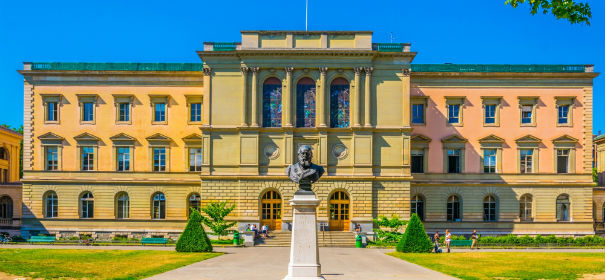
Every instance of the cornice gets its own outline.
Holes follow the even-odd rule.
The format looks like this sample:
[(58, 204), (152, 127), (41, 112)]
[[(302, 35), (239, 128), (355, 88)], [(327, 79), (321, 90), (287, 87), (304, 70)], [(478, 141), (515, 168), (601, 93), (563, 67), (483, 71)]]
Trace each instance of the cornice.
[(550, 73), (528, 72), (412, 72), (411, 74), (412, 78), (433, 78), (433, 77), (457, 79), (462, 78), (484, 78), (488, 79), (497, 78), (518, 78), (533, 79), (537, 78), (548, 79), (570, 79), (587, 78), (592, 79), (598, 76), (600, 74), (595, 72), (573, 73)]

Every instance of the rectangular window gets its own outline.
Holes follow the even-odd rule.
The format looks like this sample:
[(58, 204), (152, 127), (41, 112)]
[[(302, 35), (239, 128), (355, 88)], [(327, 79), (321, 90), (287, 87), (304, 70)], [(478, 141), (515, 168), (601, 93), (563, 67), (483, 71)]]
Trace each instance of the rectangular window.
[(484, 152), (484, 173), (495, 173), (497, 172), (496, 163), (496, 158), (497, 150), (495, 149), (485, 149)]
[(84, 171), (89, 171), (94, 170), (94, 147), (81, 147), (81, 170)]
[(90, 122), (94, 121), (94, 103), (90, 102), (84, 102), (86, 103), (82, 103), (82, 121), (86, 122)]
[(460, 173), (461, 171), (460, 166), (461, 168), (461, 151), (458, 149), (451, 149), (447, 151), (448, 155), (448, 173)]
[(153, 171), (158, 172), (162, 172), (166, 171), (166, 148), (164, 147), (157, 147), (153, 148)]
[(569, 154), (570, 150), (568, 149), (557, 149), (557, 173), (563, 174), (564, 173), (568, 173), (569, 167)]
[(119, 110), (118, 121), (123, 122), (129, 122), (130, 120), (130, 103), (119, 103)]
[(411, 172), (414, 173), (424, 173), (424, 151), (422, 150), (412, 150), (411, 153), (412, 164), (411, 168), (412, 168)]
[(126, 171), (130, 171), (130, 147), (117, 147), (117, 171), (123, 172)]
[(194, 148), (189, 148), (189, 171), (201, 171), (202, 157), (202, 151), (201, 147), (196, 147)]
[(191, 103), (190, 106), (190, 121), (193, 122), (200, 122), (201, 120), (201, 114), (202, 104), (200, 103)]
[(569, 122), (568, 113), (569, 115), (569, 105), (559, 105), (558, 108), (558, 124), (568, 124)]
[(154, 122), (165, 122), (166, 120), (166, 104), (164, 103), (155, 103), (154, 106)]
[(485, 124), (495, 124), (496, 122), (496, 105), (485, 105)]
[(58, 121), (58, 103), (56, 102), (47, 102), (47, 121)]
[(524, 149), (520, 150), (520, 173), (532, 173), (533, 171), (533, 149)]
[(58, 170), (58, 147), (47, 147), (45, 148), (46, 152), (46, 165), (45, 169), (51, 171)]
[(531, 124), (532, 122), (533, 106), (529, 105), (523, 105), (521, 109), (521, 123), (524, 124)]
[(448, 106), (448, 123), (452, 124), (456, 124), (460, 123), (460, 104), (451, 104), (449, 105)]
[(424, 104), (413, 104), (412, 107), (412, 123), (415, 124), (423, 124), (425, 123), (424, 112)]

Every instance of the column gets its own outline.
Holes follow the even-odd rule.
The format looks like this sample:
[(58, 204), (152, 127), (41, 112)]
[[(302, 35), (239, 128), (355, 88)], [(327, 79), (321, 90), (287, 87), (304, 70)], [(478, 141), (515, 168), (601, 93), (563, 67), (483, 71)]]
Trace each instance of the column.
[(405, 127), (409, 127), (411, 126), (410, 117), (410, 91), (410, 69), (408, 68), (403, 68), (402, 71), (402, 86), (403, 102), (403, 106), (402, 110), (403, 114), (402, 119), (402, 126)]
[(211, 68), (204, 68), (203, 71), (204, 71), (203, 84), (203, 114), (202, 125), (205, 126), (210, 126), (210, 109), (211, 79), (212, 72)]
[(248, 125), (246, 119), (247, 121), (247, 77), (248, 67), (243, 66), (242, 68), (241, 66), (242, 79), (241, 106), (241, 126), (243, 127)]
[(292, 85), (291, 87), (292, 81), (292, 77), (293, 67), (285, 67), (286, 75), (286, 88), (283, 92), (282, 99), (282, 127), (293, 127), (291, 119), (292, 112), (291, 105), (292, 104), (291, 99)]
[(317, 106), (316, 110), (317, 116), (317, 122), (319, 127), (327, 127), (326, 122), (326, 105), (325, 107), (326, 101), (326, 75), (328, 68), (326, 67), (319, 67), (320, 75), (320, 87), (317, 93)]
[(372, 127), (371, 114), (370, 116), (371, 110), (370, 112), (371, 106), (371, 74), (372, 76), (373, 67), (367, 67), (364, 69), (366, 74), (365, 88), (364, 97), (365, 97), (364, 104), (364, 126), (368, 127)]
[(355, 67), (357, 68), (354, 68), (355, 76), (354, 80), (355, 82), (354, 98), (353, 103), (353, 117), (352, 115), (353, 123), (353, 127), (359, 127), (361, 126), (360, 122), (361, 116), (361, 110), (360, 106), (361, 102), (360, 92), (361, 83), (360, 76), (363, 69), (363, 68), (359, 67)]
[(257, 106), (258, 98), (257, 79), (258, 75), (259, 67), (251, 67), (250, 69), (252, 72), (251, 98), (251, 126), (254, 127), (259, 127), (258, 120), (258, 110)]

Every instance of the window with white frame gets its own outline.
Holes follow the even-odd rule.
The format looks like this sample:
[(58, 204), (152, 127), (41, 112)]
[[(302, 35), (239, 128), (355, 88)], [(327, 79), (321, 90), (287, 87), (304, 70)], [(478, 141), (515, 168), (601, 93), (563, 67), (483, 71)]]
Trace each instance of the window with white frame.
[(189, 147), (189, 171), (193, 172), (194, 171), (201, 171), (202, 159), (202, 148), (200, 147)]
[(93, 146), (85, 146), (80, 148), (81, 160), (81, 170), (84, 171), (90, 171), (95, 170), (95, 147)]

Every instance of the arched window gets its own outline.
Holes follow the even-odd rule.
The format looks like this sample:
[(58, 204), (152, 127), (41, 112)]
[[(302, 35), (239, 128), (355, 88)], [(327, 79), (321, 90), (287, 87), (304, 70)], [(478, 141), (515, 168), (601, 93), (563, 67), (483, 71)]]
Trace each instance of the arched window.
[(456, 195), (452, 195), (448, 197), (447, 204), (447, 221), (452, 222), (462, 221), (461, 220), (461, 213), (460, 200), (458, 196)]
[(94, 216), (94, 198), (92, 193), (90, 192), (86, 192), (81, 195), (80, 201), (81, 213), (81, 218), (93, 218)]
[(129, 195), (125, 192), (120, 192), (117, 196), (117, 205), (116, 218), (119, 219), (128, 219), (129, 217), (130, 204), (129, 201)]
[(187, 213), (189, 218), (191, 215), (192, 209), (199, 211), (200, 211), (201, 202), (201, 198), (199, 194), (197, 193), (193, 193), (189, 196), (188, 201), (188, 209)]
[(165, 215), (166, 211), (165, 206), (166, 208), (166, 201), (165, 196), (163, 193), (159, 192), (154, 194), (152, 200), (152, 219), (165, 219)]
[(338, 78), (333, 80), (330, 86), (330, 127), (337, 128), (342, 128), (349, 127), (350, 123), (349, 120), (350, 96), (349, 83), (346, 79), (342, 78)]
[(570, 221), (570, 205), (569, 196), (566, 194), (562, 194), (557, 197), (556, 202), (556, 215), (557, 221)]
[(413, 196), (411, 202), (411, 213), (416, 213), (422, 221), (423, 219), (424, 221), (424, 198), (421, 196), (417, 194), (418, 195)]
[[(0, 219), (11, 219), (13, 218), (13, 203), (12, 199), (8, 196), (2, 196), (0, 199)], [(12, 220), (11, 221), (8, 223), (12, 223)]]
[(483, 220), (486, 222), (493, 222), (497, 220), (497, 203), (496, 199), (493, 195), (489, 195), (484, 198), (483, 203), (483, 211), (484, 209)]
[(44, 213), (46, 218), (57, 218), (58, 216), (58, 198), (57, 194), (53, 191), (48, 191), (44, 196)]
[(266, 79), (263, 85), (263, 120), (262, 118), (263, 127), (281, 127), (282, 111), (282, 85), (280, 80), (274, 77)]
[(316, 85), (314, 81), (310, 78), (304, 78), (300, 79), (297, 85), (296, 106), (296, 127), (315, 127), (316, 113)]
[(605, 203), (604, 201), (602, 208), (602, 213), (603, 211), (602, 215), (603, 213), (602, 218), (603, 222), (605, 223)]
[(530, 194), (525, 194), (521, 196), (520, 201), (520, 220), (523, 221), (533, 221), (532, 208), (532, 195)]

